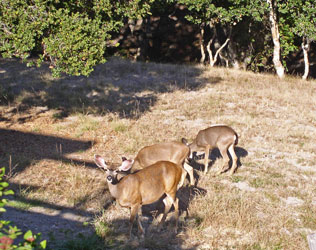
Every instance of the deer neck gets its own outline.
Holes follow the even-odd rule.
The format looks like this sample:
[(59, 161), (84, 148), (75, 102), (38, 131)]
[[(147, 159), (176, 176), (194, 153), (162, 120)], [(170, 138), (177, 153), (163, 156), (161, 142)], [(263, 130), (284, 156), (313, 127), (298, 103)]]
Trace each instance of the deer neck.
[(111, 182), (108, 181), (108, 184), (109, 190), (112, 196), (116, 199), (118, 198), (120, 193), (119, 188), (120, 185), (119, 185), (122, 178), (118, 179), (117, 177)]
[(142, 169), (139, 159), (136, 157), (134, 160), (131, 170), (132, 174), (133, 173), (141, 169)]
[(108, 184), (109, 190), (112, 196), (116, 199), (117, 199), (118, 195), (118, 190), (117, 185), (111, 184), (113, 183), (108, 182)]

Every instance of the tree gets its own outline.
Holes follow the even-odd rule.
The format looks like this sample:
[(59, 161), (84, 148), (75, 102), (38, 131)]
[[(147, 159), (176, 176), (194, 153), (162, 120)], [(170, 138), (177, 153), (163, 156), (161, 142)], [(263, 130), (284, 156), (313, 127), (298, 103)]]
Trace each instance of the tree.
[(304, 58), (304, 62), (305, 66), (304, 69), (304, 73), (302, 77), (304, 80), (307, 79), (309, 72), (309, 60), (308, 55), (310, 48), (311, 42), (316, 41), (316, 5), (314, 1), (308, 0), (290, 0), (286, 2), (288, 3), (283, 3), (282, 10), (286, 10), (290, 13), (292, 17), (291, 22), (291, 31), (300, 38), (301, 42), (301, 47), (303, 52)]
[[(303, 79), (307, 78), (309, 71), (309, 63), (308, 54), (310, 46), (310, 43), (316, 39), (316, 13), (314, 1), (296, 0), (281, 1), (279, 0), (266, 0), (271, 3), (273, 8), (270, 7), (270, 16), (271, 24), (273, 23), (272, 19), (275, 19), (276, 26), (271, 25), (271, 29), (274, 43), (274, 64), (279, 77), (283, 77), (284, 73), (284, 69), (281, 63), (277, 58), (280, 58), (280, 52), (282, 48), (282, 57), (285, 58), (292, 52), (293, 52), (299, 48), (296, 41), (297, 39), (301, 40), (301, 47), (303, 52), (305, 68), (304, 72)], [(271, 10), (273, 9), (274, 18), (272, 18)], [(279, 18), (276, 18), (277, 14)]]
[[(316, 10), (314, 1), (308, 0), (290, 0), (286, 1), (278, 0), (266, 0), (267, 4), (267, 16), (269, 17), (271, 33), (274, 46), (273, 49), (273, 62), (277, 75), (281, 78), (283, 78), (285, 69), (284, 67), (286, 59), (290, 54), (299, 48), (296, 41), (298, 37), (301, 41), (301, 46), (304, 56), (305, 69), (304, 72), (303, 79), (307, 78), (309, 71), (309, 65), (308, 54), (310, 46), (310, 43), (316, 39)], [(259, 10), (263, 5), (260, 1), (254, 0)], [(282, 58), (284, 59), (282, 64)]]
[[(239, 5), (240, 1), (225, 0), (227, 1), (213, 0), (180, 0), (176, 1), (180, 4), (184, 4), (188, 9), (189, 13), (186, 17), (189, 21), (200, 26), (200, 42), (201, 58), (200, 62), (203, 63), (206, 57), (205, 52), (205, 43), (208, 54), (211, 68), (215, 65), (215, 64), (221, 51), (227, 44), (230, 40), (232, 26), (236, 25), (237, 22), (240, 21), (243, 16), (244, 9)], [(214, 43), (215, 39), (219, 40), (217, 33), (217, 26), (224, 26), (228, 24), (228, 33), (225, 40), (219, 47), (215, 48)], [(205, 33), (207, 29), (210, 29), (212, 34), (207, 37)], [(214, 47), (215, 53), (213, 53), (212, 46)]]
[(58, 76), (63, 72), (72, 75), (88, 75), (92, 72), (95, 65), (106, 61), (105, 56), (106, 48), (111, 45), (111, 39), (112, 33), (117, 32), (124, 23), (125, 17), (136, 17), (147, 15), (150, 8), (150, 4), (155, 0), (124, 0), (120, 1), (112, 0), (95, 0), (91, 1), (79, 0), (62, 1), (50, 0), (2, 0), (0, 3), (0, 54), (4, 57), (17, 57), (25, 60), (33, 54), (39, 55), (37, 62), (38, 67), (45, 60), (49, 60), (53, 75)]
[(271, 26), (271, 30), (272, 38), (274, 46), (273, 55), (273, 61), (276, 72), (279, 77), (282, 78), (284, 77), (284, 68), (281, 62), (281, 51), (280, 36), (278, 20), (277, 15), (277, 0), (267, 0), (268, 5), (269, 9), (269, 18)]
[[(296, 50), (295, 40), (295, 36), (291, 29), (291, 24), (293, 21), (293, 16), (289, 15), (289, 11), (288, 6), (285, 8), (287, 1), (277, 0), (266, 0), (265, 3), (259, 0), (254, 0), (252, 4), (256, 7), (251, 10), (255, 15), (252, 16), (256, 19), (255, 20), (263, 23), (263, 25), (270, 29), (271, 37), (273, 43), (272, 54), (272, 61), (276, 72), (279, 77), (283, 78), (285, 74), (286, 59), (290, 53)], [(266, 24), (265, 19), (269, 20)], [(259, 16), (262, 15), (262, 17)]]

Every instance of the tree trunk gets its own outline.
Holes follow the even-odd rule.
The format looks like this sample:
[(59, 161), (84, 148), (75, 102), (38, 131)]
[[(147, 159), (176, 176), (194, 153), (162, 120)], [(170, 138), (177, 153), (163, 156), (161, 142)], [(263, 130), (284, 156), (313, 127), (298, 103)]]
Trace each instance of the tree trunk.
[(212, 29), (214, 30), (212, 38), (208, 41), (207, 48), (208, 53), (210, 62), (210, 66), (213, 68), (217, 60), (218, 56), (222, 49), (226, 46), (230, 39), (228, 37), (226, 40), (224, 44), (218, 49), (217, 50), (213, 58), (213, 53), (211, 47), (212, 44), (216, 36), (216, 27), (214, 26), (210, 23), (209, 25), (212, 31)]
[(270, 12), (269, 13), (269, 18), (271, 26), (271, 32), (274, 46), (273, 55), (273, 61), (276, 72), (279, 77), (282, 78), (284, 77), (284, 68), (281, 62), (281, 58), (280, 51), (281, 51), (280, 40), (279, 28), (278, 26), (276, 13), (275, 4), (275, 0), (266, 0), (269, 5)]
[[(221, 51), (227, 44), (230, 40), (230, 38), (227, 38), (223, 45), (221, 45), (221, 46), (216, 52), (214, 57), (214, 61), (212, 66), (216, 63), (218, 56)], [(228, 68), (228, 65), (227, 66)]]
[(148, 37), (151, 35), (150, 26), (150, 17), (146, 17), (148, 18), (144, 18), (141, 23), (142, 27), (142, 31), (138, 39), (139, 39), (139, 47), (137, 51), (136, 60), (142, 61), (146, 61), (147, 57), (148, 57), (149, 39)]
[(205, 61), (205, 56), (206, 58), (204, 47), (204, 27), (206, 26), (202, 25), (201, 24), (200, 31), (200, 44), (201, 56), (200, 63), (204, 63)]
[(310, 42), (305, 38), (303, 38), (303, 41), (301, 45), (303, 50), (304, 58), (305, 69), (304, 70), (304, 75), (302, 77), (303, 80), (306, 80), (308, 76), (309, 72), (309, 61), (308, 54), (310, 46)]
[(212, 37), (208, 42), (207, 46), (207, 50), (209, 57), (210, 62), (210, 66), (213, 67), (216, 61), (214, 61), (213, 56), (213, 54), (211, 48), (212, 43), (216, 36), (216, 33), (214, 32)]
[(233, 39), (233, 28), (234, 24), (232, 25), (228, 25), (223, 27), (224, 32), (228, 39), (229, 38), (230, 39), (228, 44), (227, 45), (227, 52), (223, 51), (220, 52), (219, 55), (224, 61), (225, 59), (226, 67), (228, 67), (231, 65), (234, 69), (240, 69), (240, 62), (237, 55), (238, 55), (236, 44), (232, 39)]

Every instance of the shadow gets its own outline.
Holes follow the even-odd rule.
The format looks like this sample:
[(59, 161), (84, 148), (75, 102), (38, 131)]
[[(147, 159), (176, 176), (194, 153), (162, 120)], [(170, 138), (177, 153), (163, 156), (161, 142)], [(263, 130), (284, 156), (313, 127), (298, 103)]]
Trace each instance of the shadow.
[[(193, 158), (189, 160), (190, 165), (196, 170), (200, 171), (204, 171), (204, 163), (199, 161), (203, 160), (205, 157), (205, 153), (199, 154), (197, 152), (193, 152)], [(240, 160), (240, 158), (246, 157), (248, 154), (247, 150), (241, 147), (236, 146), (235, 149), (236, 156), (238, 157), (237, 162), (237, 167), (236, 172), (238, 168), (242, 166), (242, 164)], [(222, 157), (218, 148), (213, 148), (215, 149), (212, 149), (209, 155), (209, 161), (210, 159), (209, 166), (209, 170), (214, 164), (217, 159), (222, 158)], [(230, 155), (228, 152), (228, 155), (230, 159), (229, 165), (230, 167), (224, 171), (226, 172), (229, 170), (232, 164), (232, 160)], [(198, 176), (197, 179), (198, 181)]]
[[(178, 234), (184, 234), (186, 229), (186, 223), (191, 219), (188, 210), (190, 201), (198, 195), (206, 195), (207, 191), (205, 189), (191, 186), (186, 186), (180, 188), (177, 192), (177, 196), (179, 199), (179, 220), (177, 234), (173, 230), (175, 223), (173, 216), (174, 212), (174, 207), (171, 208), (165, 222), (162, 226), (162, 230), (159, 232), (157, 227), (159, 222), (160, 221), (164, 211), (164, 207), (163, 200), (166, 196), (162, 196), (158, 201), (151, 204), (145, 205), (142, 206), (142, 215), (141, 222), (146, 234), (144, 239), (137, 243), (137, 248), (156, 249), (197, 249), (198, 245), (188, 248), (182, 246), (184, 240), (180, 237), (177, 237)], [(115, 235), (120, 235), (127, 239), (130, 213), (128, 211), (128, 218), (124, 220), (113, 220), (111, 223), (115, 231)], [(132, 234), (139, 238), (136, 219), (134, 220)]]
[(160, 231), (159, 232), (154, 225), (150, 230), (148, 229), (150, 222), (146, 221), (146, 217), (142, 217), (142, 226), (147, 230), (144, 238), (138, 237), (137, 224), (135, 220), (132, 232), (133, 236), (132, 240), (128, 241), (127, 236), (128, 232), (129, 220), (127, 219), (117, 219), (110, 222), (113, 227), (117, 229), (115, 232), (116, 238), (122, 239), (120, 243), (112, 246), (112, 249), (146, 249), (153, 250), (160, 249), (173, 250), (177, 249), (182, 250), (195, 250), (199, 249), (200, 243), (190, 243), (191, 247), (185, 242), (183, 236), (179, 237), (176, 235), (182, 235), (186, 229), (182, 227), (178, 227), (177, 234), (173, 230), (173, 223), (169, 221), (165, 222)]
[(205, 196), (207, 192), (207, 190), (199, 187), (193, 186), (187, 186), (183, 187), (178, 191), (179, 203), (180, 214), (186, 212), (188, 218), (190, 216), (188, 210), (189, 205), (190, 201), (194, 199), (197, 196)]
[(48, 159), (61, 161), (67, 163), (74, 163), (94, 168), (96, 168), (95, 164), (89, 161), (87, 162), (76, 159), (71, 159), (65, 155), (76, 152), (81, 152), (90, 149), (94, 142), (89, 140), (76, 140), (68, 138), (64, 138), (55, 136), (32, 133), (27, 132), (27, 133), (15, 130), (0, 128), (0, 166), (5, 166), (6, 170), (6, 175), (12, 176), (22, 172), (31, 164), (35, 161), (39, 161), (43, 159)]
[[(94, 244), (97, 244), (98, 249), (137, 249), (141, 248), (152, 249), (188, 249), (193, 250), (198, 248), (198, 244), (192, 247), (185, 247), (183, 238), (176, 235), (185, 233), (186, 227), (186, 221), (191, 219), (188, 213), (184, 219), (179, 222), (177, 234), (173, 232), (174, 221), (169, 219), (164, 224), (161, 231), (157, 231), (156, 225), (152, 224), (154, 219), (163, 209), (162, 201), (157, 202), (150, 205), (143, 206), (142, 224), (147, 232), (145, 239), (138, 238), (137, 242), (128, 240), (129, 210), (122, 208), (125, 219), (121, 219), (122, 215), (114, 214), (114, 219), (103, 221), (99, 219), (102, 215), (102, 211), (96, 213), (89, 211), (79, 209), (75, 207), (67, 207), (46, 202), (41, 200), (33, 199), (28, 199), (21, 197), (10, 196), (6, 198), (10, 201), (16, 201), (31, 205), (23, 208), (24, 205), (6, 206), (7, 211), (0, 215), (2, 220), (10, 220), (12, 225), (16, 226), (24, 232), (31, 229), (33, 233), (41, 233), (41, 240), (48, 240), (48, 249), (87, 249), (85, 248), (63, 248), (65, 244), (84, 244), (80, 241), (86, 241), (91, 244), (90, 240), (94, 238)], [(206, 190), (194, 187), (182, 187), (178, 192), (180, 215), (188, 210), (189, 202), (197, 195), (206, 195)], [(133, 225), (133, 235), (138, 235), (138, 230), (136, 220)], [(34, 186), (22, 185), (24, 189), (34, 190), (39, 187)], [(18, 184), (10, 183), (10, 189), (17, 189)], [(102, 231), (106, 231), (106, 237), (99, 238)], [(96, 219), (100, 222), (99, 226), (95, 228), (94, 223)], [(110, 198), (106, 203), (111, 204), (114, 202)], [(171, 216), (173, 211), (170, 211), (167, 216)], [(93, 249), (90, 245), (88, 249)]]
[(240, 159), (241, 158), (247, 157), (248, 155), (248, 151), (241, 147), (235, 147), (235, 152), (238, 158), (237, 163), (237, 169), (241, 166), (242, 166)]
[[(186, 214), (186, 216), (189, 216), (188, 209), (190, 201), (196, 196), (199, 195), (206, 195), (207, 191), (205, 189), (194, 186), (182, 186), (177, 192), (177, 196), (179, 199), (179, 215)], [(157, 202), (147, 205), (142, 206), (142, 209), (143, 215), (148, 216), (152, 220), (156, 217), (164, 212), (164, 207), (163, 200), (166, 196), (162, 196)], [(174, 210), (173, 206), (170, 211), (174, 211)]]
[(218, 77), (201, 78), (202, 69), (198, 67), (192, 67), (188, 68), (180, 65), (168, 65), (149, 63), (136, 63), (131, 61), (115, 58), (110, 58), (108, 62), (104, 64), (96, 66), (94, 72), (88, 77), (63, 76), (58, 79), (51, 78), (49, 66), (45, 64), (39, 68), (31, 67), (27, 67), (18, 60), (14, 59), (6, 59), (0, 58), (0, 80), (2, 85), (0, 91), (0, 106), (17, 105), (16, 110), (12, 109), (6, 110), (6, 114), (2, 114), (1, 120), (13, 120), (14, 113), (18, 111), (26, 113), (25, 117), (18, 121), (22, 123), (36, 114), (35, 108), (57, 109), (61, 112), (55, 115), (61, 118), (75, 112), (85, 114), (89, 113), (98, 114), (115, 113), (124, 118), (137, 119), (143, 114), (149, 111), (152, 106), (157, 102), (158, 94), (170, 92), (181, 89), (188, 91), (194, 91), (204, 87), (206, 84), (218, 84), (222, 79)]
[[(96, 236), (95, 230), (91, 224), (95, 216), (94, 214), (86, 211), (56, 205), (37, 200), (18, 198), (16, 201), (31, 205), (32, 206), (24, 209), (17, 206), (6, 206), (6, 212), (1, 214), (1, 220), (9, 220), (11, 226), (17, 226), (24, 233), (29, 230), (36, 234), (37, 233), (41, 233), (41, 240), (47, 240), (48, 245), (48, 249), (58, 249), (58, 246), (69, 240), (75, 239), (81, 235), (92, 235)], [(11, 196), (8, 200), (13, 200)]]
[[(39, 199), (35, 199), (25, 198), (23, 192), (31, 193), (43, 189), (43, 186), (33, 185), (29, 185), (17, 183), (9, 181), (10, 190), (14, 190), (14, 199), (18, 201), (23, 203), (27, 203), (36, 206), (40, 206), (44, 208), (51, 209), (56, 209), (60, 210), (65, 208), (64, 206), (48, 203), (44, 201)], [(82, 196), (80, 200), (76, 201), (74, 205), (68, 209), (74, 209), (72, 210), (77, 211), (80, 213), (86, 213), (86, 209), (83, 209), (87, 202), (87, 200), (91, 202), (97, 200), (101, 203), (105, 205), (102, 207), (106, 210), (113, 202), (114, 198), (109, 194), (107, 186), (103, 186), (102, 188), (98, 188), (93, 194), (83, 197)], [(95, 215), (98, 215), (98, 213), (93, 213)], [(88, 213), (88, 214), (92, 215), (92, 213)]]

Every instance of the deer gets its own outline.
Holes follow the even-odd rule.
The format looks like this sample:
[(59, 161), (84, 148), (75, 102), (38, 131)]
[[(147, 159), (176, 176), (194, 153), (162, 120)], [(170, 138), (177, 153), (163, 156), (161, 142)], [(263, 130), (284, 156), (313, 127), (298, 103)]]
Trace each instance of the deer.
[(223, 158), (223, 164), (217, 173), (217, 175), (223, 173), (226, 165), (229, 165), (229, 157), (227, 151), (230, 153), (232, 160), (232, 166), (230, 172), (230, 176), (234, 173), (237, 167), (237, 162), (238, 158), (235, 152), (235, 147), (238, 143), (238, 136), (236, 132), (230, 127), (225, 125), (215, 125), (199, 131), (196, 137), (190, 145), (185, 138), (182, 138), (182, 142), (189, 147), (191, 151), (190, 158), (192, 158), (192, 154), (197, 151), (202, 150), (201, 149), (205, 151), (204, 167), (204, 174), (208, 173), (208, 161), (210, 150), (217, 147), (219, 149), (220, 153)]
[(132, 163), (131, 173), (137, 171), (153, 164), (158, 161), (169, 161), (174, 163), (178, 165), (182, 165), (185, 171), (182, 176), (179, 184), (179, 188), (182, 187), (187, 174), (189, 174), (190, 180), (190, 185), (194, 186), (194, 176), (193, 169), (188, 163), (188, 158), (190, 154), (190, 148), (186, 145), (180, 142), (164, 142), (152, 145), (143, 147), (138, 153), (134, 160), (127, 160), (126, 157), (122, 157), (122, 164), (119, 169), (122, 171), (127, 171), (131, 163)]
[[(142, 205), (152, 204), (160, 199), (165, 194), (166, 196), (163, 200), (165, 207), (163, 215), (158, 225), (158, 229), (160, 229), (166, 218), (167, 214), (173, 205), (175, 210), (175, 233), (177, 229), (179, 213), (178, 206), (179, 200), (176, 196), (178, 183), (179, 183), (184, 170), (181, 165), (166, 161), (159, 161), (139, 171), (125, 175), (119, 179), (118, 177), (119, 169), (116, 167), (108, 166), (103, 158), (99, 155), (94, 155), (94, 160), (97, 166), (106, 171), (106, 177), (110, 193), (122, 207), (128, 207), (130, 210), (129, 239), (132, 235), (132, 229), (135, 217), (137, 216), (138, 230), (143, 238), (145, 234), (145, 231), (141, 224), (140, 213)], [(131, 163), (129, 167), (133, 166)]]

